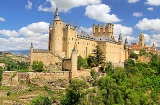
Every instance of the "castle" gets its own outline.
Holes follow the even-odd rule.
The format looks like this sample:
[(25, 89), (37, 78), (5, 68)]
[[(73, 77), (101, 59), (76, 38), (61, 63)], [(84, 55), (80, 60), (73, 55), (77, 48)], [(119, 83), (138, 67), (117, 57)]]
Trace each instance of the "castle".
[(148, 51), (156, 51), (156, 47), (153, 45), (152, 47), (148, 47), (144, 42), (144, 36), (142, 33), (140, 34), (138, 44), (137, 43), (133, 43), (129, 45), (126, 37), (124, 44), (123, 42), (121, 34), (119, 34), (118, 42), (114, 39), (114, 35), (113, 34), (114, 30), (114, 26), (111, 22), (106, 25), (94, 25), (94, 23), (92, 27), (93, 31), (93, 34), (86, 34), (85, 32), (81, 32), (77, 31), (77, 26), (76, 22), (74, 26), (71, 25), (69, 21), (67, 22), (69, 23), (64, 23), (60, 18), (60, 16), (58, 12), (58, 8), (57, 7), (54, 16), (53, 24), (49, 24), (49, 37), (48, 50), (37, 50), (33, 49), (33, 45), (31, 43), (30, 52), (30, 64), (31, 66), (34, 60), (38, 61), (42, 61), (44, 63), (45, 67), (52, 65), (58, 62), (62, 62), (62, 68), (67, 70), (71, 70), (73, 72), (77, 70), (77, 56), (80, 55), (84, 58), (88, 57), (89, 54), (92, 54), (93, 48), (94, 50), (97, 45), (101, 49), (105, 57), (106, 62), (107, 62), (111, 61), (114, 66), (124, 66), (124, 63), (127, 58), (128, 60), (128, 56), (131, 50), (132, 51), (139, 53), (140, 49), (144, 49)]
[[(92, 50), (98, 45), (104, 54), (106, 61), (107, 62), (111, 61), (114, 65), (119, 66), (123, 66), (124, 62), (128, 57), (128, 43), (126, 38), (124, 45), (123, 43), (121, 34), (119, 35), (118, 42), (115, 40), (113, 34), (114, 30), (114, 26), (112, 23), (108, 23), (108, 25), (101, 25), (103, 26), (97, 25), (97, 26), (93, 24), (92, 29), (93, 27), (93, 33), (92, 35), (77, 31), (77, 25), (71, 26), (70, 22), (68, 20), (68, 23), (64, 23), (60, 18), (60, 16), (58, 12), (58, 8), (57, 7), (54, 16), (53, 24), (49, 26), (49, 39), (48, 50), (37, 50), (33, 49), (33, 45), (31, 43), (30, 54), (30, 64), (31, 66), (34, 60), (41, 61), (43, 61), (44, 65), (47, 66), (51, 64), (55, 64), (56, 62), (60, 62), (64, 59), (67, 59), (72, 58), (73, 54), (74, 54), (72, 50), (78, 54), (76, 55), (80, 55), (84, 58), (88, 57), (89, 54), (92, 54)], [(71, 64), (70, 64), (70, 65), (74, 66)], [(77, 61), (72, 61), (75, 62)]]

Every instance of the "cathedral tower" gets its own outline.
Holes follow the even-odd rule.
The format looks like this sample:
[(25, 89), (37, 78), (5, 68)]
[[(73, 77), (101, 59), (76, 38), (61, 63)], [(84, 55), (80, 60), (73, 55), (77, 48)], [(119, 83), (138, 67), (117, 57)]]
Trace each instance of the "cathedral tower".
[(58, 8), (56, 8), (56, 9), (53, 22), (53, 27), (51, 26), (49, 26), (49, 51), (54, 52), (62, 52), (63, 38), (62, 40), (63, 36), (63, 22), (60, 18), (58, 11)]
[(140, 45), (143, 50), (144, 47), (144, 36), (142, 32), (141, 31), (139, 38), (138, 44)]

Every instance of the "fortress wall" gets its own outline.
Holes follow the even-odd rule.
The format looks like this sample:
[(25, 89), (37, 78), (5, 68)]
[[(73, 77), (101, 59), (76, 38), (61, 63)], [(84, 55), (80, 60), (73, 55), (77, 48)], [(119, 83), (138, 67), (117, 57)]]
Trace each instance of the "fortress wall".
[(57, 80), (60, 79), (64, 79), (69, 80), (69, 71), (52, 72), (51, 73), (37, 72), (22, 72), (8, 71), (4, 71), (2, 75), (2, 86), (15, 86), (19, 85), (21, 80), (30, 81), (30, 80), (35, 79), (40, 80), (36, 83), (41, 84), (43, 84), (41, 83), (43, 80), (43, 83), (47, 83), (49, 81)]
[[(37, 61), (42, 61), (46, 67), (47, 66), (50, 64), (55, 64), (55, 62), (63, 62), (58, 58), (60, 57), (58, 57), (53, 54), (48, 52), (49, 53), (38, 52), (34, 53), (33, 51), (31, 54), (31, 58), (30, 56), (31, 60), (30, 63), (31, 61), (31, 65), (35, 59)], [(61, 56), (64, 56), (66, 54), (64, 53), (62, 53), (57, 55)]]
[(53, 72), (49, 73), (39, 72), (28, 72), (29, 76), (29, 79), (38, 78), (42, 78), (46, 79), (44, 78), (53, 79), (69, 79), (69, 71), (62, 71), (58, 72)]
[(71, 59), (63, 59), (62, 66), (63, 69), (66, 70), (71, 70), (72, 66)]

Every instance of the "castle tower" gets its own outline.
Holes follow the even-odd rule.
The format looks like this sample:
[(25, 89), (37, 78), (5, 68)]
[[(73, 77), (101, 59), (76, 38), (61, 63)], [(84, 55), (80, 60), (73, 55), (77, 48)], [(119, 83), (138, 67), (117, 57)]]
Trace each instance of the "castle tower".
[(120, 45), (122, 45), (122, 38), (121, 33), (119, 34), (118, 43)]
[(139, 38), (138, 44), (140, 45), (143, 50), (144, 47), (144, 36), (142, 32), (141, 31)]
[(111, 38), (113, 38), (113, 30), (114, 32), (113, 28), (114, 30), (114, 25), (112, 23), (108, 23), (108, 36)]
[(124, 45), (125, 55), (125, 60), (128, 59), (128, 48), (129, 50), (128, 43), (127, 39), (126, 37)]
[(72, 67), (71, 70), (72, 74), (72, 78), (77, 77), (78, 76), (77, 67), (77, 56), (76, 47), (75, 44), (71, 54), (71, 63)]
[(49, 36), (49, 51), (54, 52), (62, 52), (63, 38), (63, 22), (64, 21), (60, 20), (59, 12), (58, 14), (58, 8), (56, 8), (56, 9), (53, 22), (53, 29), (50, 25), (49, 31), (50, 35)]

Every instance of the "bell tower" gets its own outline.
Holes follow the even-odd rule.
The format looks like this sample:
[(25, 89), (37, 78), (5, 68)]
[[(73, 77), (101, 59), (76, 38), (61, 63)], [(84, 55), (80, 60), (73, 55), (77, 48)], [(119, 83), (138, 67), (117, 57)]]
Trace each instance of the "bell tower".
[(141, 31), (139, 38), (138, 44), (140, 45), (143, 50), (144, 47), (144, 36), (142, 32)]

